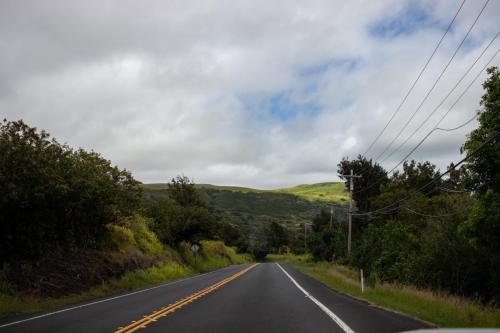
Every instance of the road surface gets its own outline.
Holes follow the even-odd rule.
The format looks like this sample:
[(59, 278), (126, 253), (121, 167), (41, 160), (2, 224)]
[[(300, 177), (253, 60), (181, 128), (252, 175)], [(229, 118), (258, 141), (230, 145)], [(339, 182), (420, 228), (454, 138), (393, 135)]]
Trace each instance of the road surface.
[(267, 332), (397, 332), (428, 327), (426, 324), (404, 316), (378, 308), (333, 291), (318, 281), (282, 264), (269, 263), (232, 266), (190, 278), (139, 290), (135, 292), (73, 305), (54, 311), (0, 320), (0, 333), (5, 332), (136, 332)]

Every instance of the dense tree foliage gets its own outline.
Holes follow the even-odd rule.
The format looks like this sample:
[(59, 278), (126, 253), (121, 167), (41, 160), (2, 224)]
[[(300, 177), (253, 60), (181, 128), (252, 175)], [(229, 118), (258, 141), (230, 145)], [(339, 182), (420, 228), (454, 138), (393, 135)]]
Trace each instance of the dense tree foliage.
[(127, 216), (137, 208), (140, 200), (141, 192), (139, 184), (128, 171), (119, 169), (96, 153), (82, 150), (74, 150), (51, 139), (48, 133), (30, 127), (22, 121), (11, 122), (4, 120), (0, 127), (0, 262), (9, 262), (17, 260), (33, 260), (51, 251), (58, 250), (70, 251), (80, 248), (97, 247), (108, 235), (106, 225), (116, 221), (121, 216)]
[(469, 188), (480, 193), (485, 193), (489, 188), (498, 193), (500, 192), (500, 179), (499, 175), (500, 163), (500, 72), (496, 66), (488, 69), (490, 77), (483, 85), (485, 92), (482, 98), (481, 103), (482, 109), (479, 114), (479, 120), (480, 126), (469, 134), (466, 142), (462, 147), (463, 152), (470, 154), (479, 148), (487, 141), (489, 141), (488, 145), (482, 147), (480, 153), (472, 155), (467, 161), (466, 166), (469, 172), (470, 181), (468, 183)]
[(273, 251), (278, 253), (280, 248), (288, 244), (288, 237), (287, 230), (281, 225), (277, 221), (273, 221), (268, 225), (267, 236), (268, 234), (267, 240), (267, 244), (268, 248), (273, 250)]
[(436, 167), (429, 162), (418, 163), (413, 160), (409, 162), (405, 161), (403, 164), (403, 172), (396, 171), (391, 178), (391, 185), (408, 190), (418, 190), (427, 196), (435, 195), (440, 193), (441, 181), (439, 177), (440, 173), (436, 169)]
[(22, 121), (11, 122), (4, 120), (0, 127), (0, 264), (8, 263), (15, 266), (23, 263), (35, 262), (54, 253), (76, 253), (83, 249), (108, 248), (115, 243), (110, 241), (110, 230), (118, 230), (130, 215), (140, 219), (142, 214), (147, 216), (151, 228), (162, 243), (175, 247), (184, 242), (196, 243), (208, 239), (220, 239), (243, 250), (247, 249), (247, 242), (239, 227), (226, 221), (208, 207), (192, 181), (184, 176), (177, 176), (168, 185), (168, 197), (150, 200), (143, 198), (140, 184), (128, 171), (119, 169), (93, 151), (75, 150), (50, 138), (49, 134), (28, 126)]
[(198, 242), (204, 239), (214, 239), (217, 229), (217, 223), (215, 215), (206, 205), (203, 201), (193, 182), (184, 176), (176, 176), (168, 185), (168, 191), (169, 197), (145, 202), (145, 213), (155, 221), (153, 229), (161, 241), (166, 244), (173, 246), (177, 246), (180, 242), (185, 241), (193, 243)]
[(349, 180), (343, 176), (345, 175), (349, 175), (352, 169), (355, 175), (361, 175), (361, 178), (353, 178), (355, 192), (353, 192), (353, 198), (356, 203), (358, 209), (362, 211), (369, 211), (371, 208), (371, 203), (370, 199), (380, 194), (380, 186), (386, 183), (388, 178), (385, 170), (379, 165), (371, 160), (367, 160), (364, 156), (359, 155), (357, 159), (351, 160), (344, 158), (338, 165), (338, 174), (340, 178), (346, 180), (346, 189), (349, 190)]
[(173, 247), (177, 247), (181, 242), (198, 243), (202, 240), (211, 239), (219, 239), (224, 241), (227, 245), (235, 246), (242, 251), (247, 251), (248, 243), (242, 232), (240, 227), (227, 221), (216, 213), (207, 204), (191, 180), (185, 176), (176, 176), (168, 185), (168, 196), (145, 201), (143, 204), (143, 213), (154, 220), (153, 230), (162, 242)]
[(332, 260), (344, 257), (345, 256), (346, 246), (345, 229), (339, 222), (332, 218), (326, 210), (321, 210), (319, 214), (313, 219), (312, 229), (313, 233), (309, 243), (309, 249), (315, 260)]
[[(468, 172), (467, 186), (476, 192), (479, 201), (472, 211), (471, 215), (463, 227), (464, 232), (468, 237), (470, 243), (479, 254), (483, 264), (482, 271), (483, 278), (480, 282), (484, 285), (485, 296), (495, 298), (500, 302), (500, 174), (500, 72), (495, 66), (487, 70), (491, 77), (482, 85), (486, 91), (481, 100), (482, 109), (479, 115), (479, 127), (471, 132), (462, 148), (465, 152), (471, 156), (466, 163), (466, 168)], [(479, 153), (474, 152), (480, 149)]]

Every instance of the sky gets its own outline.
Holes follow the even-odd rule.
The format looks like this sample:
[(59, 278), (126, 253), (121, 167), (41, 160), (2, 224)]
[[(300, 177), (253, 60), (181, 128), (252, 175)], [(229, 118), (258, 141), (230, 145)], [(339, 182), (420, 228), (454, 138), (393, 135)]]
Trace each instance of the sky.
[[(215, 0), (193, 1), (170, 0), (126, 1), (29, 1), (5, 0), (0, 2), (0, 117), (10, 120), (22, 119), (30, 125), (46, 130), (60, 142), (98, 152), (118, 166), (130, 170), (142, 183), (167, 182), (177, 174), (184, 174), (198, 183), (273, 188), (338, 180), (337, 165), (343, 157), (353, 158), (364, 153), (399, 105), (460, 6), (461, 1), (413, 1), (391, 0), (367, 1), (263, 1)], [(394, 145), (399, 146), (435, 108), (435, 113), (403, 147), (381, 163), (389, 171), (432, 128), (500, 47), (500, 37), (496, 39), (448, 99), (437, 109), (439, 104), (500, 29), (500, 0), (491, 0), (461, 48), (430, 95)], [(366, 155), (375, 159), (389, 144), (415, 111), (466, 34), (485, 2), (477, 0), (468, 0), (421, 78), (386, 131)], [(454, 132), (434, 132), (411, 157), (419, 161), (429, 160), (443, 170), (449, 163), (460, 159), (460, 147), (478, 122), (474, 122)], [(466, 122), (480, 109), (481, 83), (488, 77), (483, 72), (439, 126), (450, 129)], [(500, 54), (489, 65), (500, 65)]]

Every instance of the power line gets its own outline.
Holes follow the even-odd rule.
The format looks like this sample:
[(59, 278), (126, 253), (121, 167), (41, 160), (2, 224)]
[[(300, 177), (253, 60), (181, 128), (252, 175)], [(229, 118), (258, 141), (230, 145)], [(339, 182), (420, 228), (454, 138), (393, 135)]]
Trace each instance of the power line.
[(446, 217), (455, 215), (459, 215), (458, 214), (457, 212), (447, 214), (433, 215), (426, 214), (420, 213), (409, 208), (405, 207), (402, 208), (404, 208), (408, 211), (414, 214), (424, 217), (435, 218)]
[(453, 54), (437, 78), (432, 86), (427, 92), (423, 99), (413, 113), (390, 143), (386, 147), (374, 160), (377, 160), (387, 152), (387, 150), (391, 148), (394, 143), (401, 135), (415, 116), (419, 111), (430, 95), (439, 82), (454, 59), (463, 45), (465, 41), (476, 24), (484, 11), (490, 0), (486, 0), (486, 1), (481, 10), (475, 19), (462, 40), (455, 50)]
[(446, 131), (447, 132), (454, 131), (456, 130), (464, 127), (473, 121), (477, 118), (479, 114), (474, 115), (474, 116), (464, 123), (456, 127), (452, 128), (435, 128), (434, 130)]
[[(400, 161), (390, 170), (384, 173), (387, 175), (393, 171), (398, 167), (421, 146), (426, 139), (434, 132), (438, 130), (445, 131), (449, 132), (460, 128), (470, 123), (473, 119), (470, 120), (456, 128), (452, 129), (443, 129), (438, 127), (444, 119), (453, 109), (458, 102), (462, 99), (465, 94), (472, 86), (477, 80), (484, 71), (499, 53), (500, 49), (498, 49), (495, 53), (477, 74), (464, 90), (462, 92), (450, 107), (442, 116), (431, 131), (429, 131), (425, 137)], [(360, 193), (369, 189), (376, 185), (381, 183), (385, 178), (381, 177), (381, 178), (373, 183), (353, 193)]]
[(450, 30), (456, 18), (457, 17), (466, 1), (467, 0), (463, 0), (463, 1), (448, 26), (445, 32), (434, 49), (432, 53), (419, 73), (417, 77), (412, 84), (401, 102), (398, 106), (385, 126), (382, 130), (372, 142), (367, 149), (363, 154), (365, 156), (379, 139), (383, 134), (396, 115), (398, 114), (401, 108), (406, 101), (410, 94), (413, 90), (419, 80), (437, 51), (445, 37)]
[[(380, 161), (381, 163), (383, 162), (392, 156), (397, 152), (416, 134), (435, 113), (444, 103), (460, 84), (463, 80), (470, 72), (480, 59), (490, 47), (496, 39), (500, 33), (499, 30), (497, 33), (483, 50), (476, 58), (466, 71), (457, 82), (454, 86), (448, 93), (441, 101), (424, 120), (413, 132), (411, 135), (394, 150)], [(495, 54), (492, 58), (493, 58), (497, 55)]]
[(453, 193), (469, 193), (469, 191), (463, 190), (456, 190), (443, 187), (440, 187), (439, 189), (446, 192)]
[(486, 68), (489, 64), (496, 56), (500, 50), (499, 48), (490, 60), (476, 76), (470, 84), (466, 88), (453, 104), (451, 106), (446, 113), (442, 115), (440, 119), (431, 131), (411, 150), (403, 159), (388, 172), (389, 173), (393, 171), (400, 165), (419, 148), (424, 141), (435, 131), (439, 130), (448, 132), (456, 130), (461, 128), (465, 126), (471, 122), (477, 115), (472, 119), (461, 125), (457, 127), (449, 129), (444, 129), (438, 127), (444, 119), (453, 109), (458, 102), (465, 94), (470, 88), (474, 82), (478, 79), (480, 75)]
[[(393, 206), (403, 202), (407, 201), (420, 192), (428, 186), (431, 185), (452, 171), (450, 167), (448, 170), (442, 173), (437, 177), (428, 183), (415, 190), (403, 198), (398, 200), (393, 203), (379, 209), (373, 211), (353, 214), (352, 215), (362, 216), (371, 215), (381, 212)], [(479, 152), (485, 146), (490, 142), (497, 137), (500, 132), (496, 131), (485, 141), (477, 148), (453, 166), (457, 167), (463, 163), (468, 159)]]
[[(395, 207), (387, 210), (388, 211), (382, 212), (378, 212), (375, 214), (380, 215), (392, 215), (393, 213), (393, 212), (397, 211), (402, 208), (406, 208), (407, 207), (396, 206)], [(435, 188), (431, 188), (430, 190), (424, 191), (421, 193), (425, 196), (429, 194), (434, 191), (435, 191)], [(405, 205), (409, 202), (407, 201), (402, 205)], [(420, 192), (419, 190), (418, 192)]]
[[(387, 175), (392, 172), (399, 166), (406, 161), (406, 160), (415, 150), (419, 148), (422, 143), (435, 131), (439, 130), (448, 132), (456, 130), (461, 128), (465, 126), (477, 118), (478, 115), (475, 115), (475, 116), (466, 122), (454, 128), (450, 128), (446, 129), (442, 128), (433, 128), (405, 157), (395, 166), (390, 170), (384, 173)], [(365, 191), (371, 188), (376, 185), (380, 184), (385, 178), (382, 177), (373, 183), (354, 193), (360, 193)]]

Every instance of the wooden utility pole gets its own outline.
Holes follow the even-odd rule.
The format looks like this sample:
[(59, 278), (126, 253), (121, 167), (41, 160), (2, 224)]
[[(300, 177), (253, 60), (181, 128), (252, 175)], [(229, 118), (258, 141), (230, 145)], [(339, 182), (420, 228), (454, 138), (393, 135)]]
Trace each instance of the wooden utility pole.
[(352, 222), (352, 211), (353, 195), (354, 187), (353, 178), (360, 178), (363, 176), (359, 175), (355, 175), (353, 174), (353, 170), (351, 169), (349, 175), (342, 175), (343, 177), (348, 178), (350, 183), (349, 192), (349, 200), (348, 221), (348, 242), (347, 247), (348, 251), (348, 255), (350, 255), (351, 251), (351, 244)]
[(331, 206), (330, 209), (330, 220), (329, 227), (330, 231), (332, 229), (333, 215), (333, 206)]
[(305, 222), (304, 223), (304, 248), (306, 252), (307, 250), (307, 226)]

